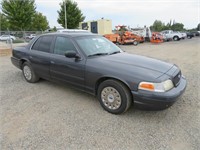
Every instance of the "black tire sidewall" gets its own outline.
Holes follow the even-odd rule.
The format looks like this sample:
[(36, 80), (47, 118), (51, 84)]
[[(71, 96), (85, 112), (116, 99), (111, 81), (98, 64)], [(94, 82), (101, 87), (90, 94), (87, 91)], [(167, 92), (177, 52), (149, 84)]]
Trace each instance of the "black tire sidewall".
[(178, 36), (175, 36), (173, 37), (174, 41), (178, 41), (179, 40)]
[[(38, 78), (35, 74), (31, 66), (28, 62), (25, 62), (23, 65), (22, 69), (23, 75), (26, 81), (32, 83), (36, 82), (38, 79)], [(24, 67), (27, 66), (30, 68), (31, 72), (31, 79), (29, 80), (25, 77), (24, 72)]]
[[(114, 81), (110, 80), (106, 80), (108, 81), (105, 81), (99, 86), (97, 96), (100, 103), (103, 108), (107, 111), (114, 114), (120, 114), (124, 112), (125, 110), (126, 112), (127, 107), (127, 103), (128, 103), (127, 99), (128, 99), (126, 92), (120, 85), (121, 84), (119, 84), (113, 80)], [(119, 93), (121, 97), (121, 105), (118, 109), (114, 110), (109, 109), (109, 108), (104, 105), (102, 100), (101, 98), (101, 94), (102, 90), (106, 87), (112, 87), (116, 89)]]

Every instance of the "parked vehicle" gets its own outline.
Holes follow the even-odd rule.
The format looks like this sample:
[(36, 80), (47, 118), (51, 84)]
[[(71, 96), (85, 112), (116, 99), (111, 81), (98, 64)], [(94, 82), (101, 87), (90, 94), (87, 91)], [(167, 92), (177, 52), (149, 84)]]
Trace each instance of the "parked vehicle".
[(108, 39), (110, 41), (116, 44), (118, 43), (120, 37), (119, 34), (107, 34), (103, 36)]
[(41, 78), (70, 84), (82, 90), (97, 96), (102, 107), (107, 111), (114, 114), (119, 114), (125, 112), (130, 107), (132, 103), (139, 107), (157, 110), (167, 108), (173, 104), (176, 100), (184, 91), (186, 87), (186, 80), (181, 71), (176, 65), (151, 58), (125, 53), (117, 46), (108, 40), (101, 36), (92, 34), (77, 33), (71, 34), (52, 33), (50, 34), (40, 35), (32, 40), (27, 46), (23, 47), (14, 48), (11, 59), (12, 63), (17, 67), (22, 70), (23, 75), (27, 82), (33, 83), (38, 81)]
[(143, 42), (146, 41), (146, 42), (150, 42), (152, 35), (152, 33), (150, 27), (144, 26), (144, 28), (131, 28), (130, 31), (134, 34), (135, 34), (143, 38)]
[(200, 36), (200, 33), (197, 31), (192, 31), (191, 33), (195, 36)]
[(152, 36), (150, 40), (151, 43), (162, 43), (164, 38), (163, 35), (158, 32), (152, 32)]
[(131, 37), (132, 38), (136, 40), (136, 41), (140, 43), (144, 43), (145, 39), (145, 38), (136, 34), (129, 31), (130, 32), (127, 32)]
[(25, 36), (27, 37), (25, 38), (30, 40), (36, 37), (36, 34), (31, 34), (29, 36)]
[(187, 36), (188, 35), (184, 32), (178, 32), (182, 35), (182, 39), (185, 39)]
[(0, 41), (5, 41), (12, 40), (12, 41), (16, 40), (16, 37), (11, 35), (3, 35), (1, 36), (0, 37)]
[(194, 35), (194, 34), (190, 32), (185, 33), (187, 34), (187, 38), (190, 39), (195, 36)]
[(126, 26), (116, 26), (116, 33), (114, 34), (105, 34), (104, 37), (111, 41), (111, 42), (124, 45), (125, 44), (132, 44), (136, 46), (136, 44), (137, 46), (140, 41), (141, 43), (144, 42), (144, 37), (143, 39), (138, 36), (137, 36), (131, 32), (126, 29)]
[(172, 40), (177, 41), (181, 39), (182, 39), (182, 34), (178, 32), (175, 32), (171, 30), (165, 30), (160, 33), (164, 34), (168, 39), (174, 39)]
[(164, 34), (160, 32), (159, 34), (163, 37), (163, 41), (166, 42), (173, 40), (172, 39), (168, 37)]

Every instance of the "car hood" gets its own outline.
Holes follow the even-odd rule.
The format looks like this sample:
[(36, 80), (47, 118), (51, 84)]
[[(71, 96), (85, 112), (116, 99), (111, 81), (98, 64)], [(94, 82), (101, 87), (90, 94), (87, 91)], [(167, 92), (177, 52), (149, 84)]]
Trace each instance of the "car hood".
[(155, 59), (143, 56), (131, 54), (129, 54), (125, 52), (121, 53), (110, 55), (99, 57), (96, 60), (105, 66), (104, 68), (108, 68), (113, 71), (120, 72), (120, 70), (123, 72), (134, 74), (138, 76), (143, 75), (150, 77), (152, 79), (158, 78), (159, 77), (165, 73), (173, 67), (173, 64), (172, 64)]
[(120, 53), (118, 54), (110, 55), (107, 57), (101, 57), (106, 61), (111, 62), (117, 64), (123, 64), (127, 65), (132, 66), (143, 68), (149, 70), (151, 70), (162, 73), (165, 73), (174, 65), (163, 61), (151, 58), (143, 56), (131, 54), (125, 53)]

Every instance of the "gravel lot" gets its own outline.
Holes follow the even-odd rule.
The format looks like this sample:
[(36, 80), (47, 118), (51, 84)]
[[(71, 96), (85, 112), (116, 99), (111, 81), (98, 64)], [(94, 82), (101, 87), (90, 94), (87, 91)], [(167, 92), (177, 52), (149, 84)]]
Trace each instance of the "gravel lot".
[(0, 57), (0, 149), (36, 149), (40, 150), (63, 149), (118, 149), (151, 150), (155, 149), (166, 150), (200, 150), (200, 69), (200, 38), (194, 38), (190, 40), (188, 39), (175, 42), (169, 42), (157, 45), (149, 43), (140, 44), (137, 46), (125, 46), (121, 47), (128, 52), (153, 57), (177, 64), (182, 69), (182, 73), (186, 76), (188, 83), (187, 89), (180, 99), (169, 109), (162, 111), (146, 111), (138, 110), (132, 107), (129, 111), (122, 115), (112, 115), (103, 110), (96, 98), (90, 95), (63, 85), (42, 80), (35, 84), (27, 83), (23, 77), (21, 71), (16, 68), (12, 65), (8, 56)]

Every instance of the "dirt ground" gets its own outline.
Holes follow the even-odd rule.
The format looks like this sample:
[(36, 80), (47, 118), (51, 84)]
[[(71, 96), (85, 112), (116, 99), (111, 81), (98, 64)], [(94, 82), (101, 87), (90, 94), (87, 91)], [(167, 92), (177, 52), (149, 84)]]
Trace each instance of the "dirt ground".
[(57, 149), (112, 149), (157, 150), (200, 150), (200, 55), (200, 38), (195, 38), (191, 39), (187, 39), (176, 42), (169, 42), (157, 45), (149, 43), (144, 43), (137, 46), (128, 45), (121, 48), (129, 53), (137, 54), (152, 57), (176, 64), (181, 68), (182, 72), (187, 79), (188, 85), (185, 92), (173, 106), (168, 109), (161, 111), (146, 111), (138, 110), (133, 107), (127, 112), (121, 115), (112, 115), (102, 109), (96, 98), (90, 95), (63, 85), (42, 80), (35, 84), (27, 83), (23, 77), (21, 71), (16, 68), (11, 64), (9, 56), (0, 57), (0, 149), (35, 149), (41, 150), (46, 149), (50, 150)]

